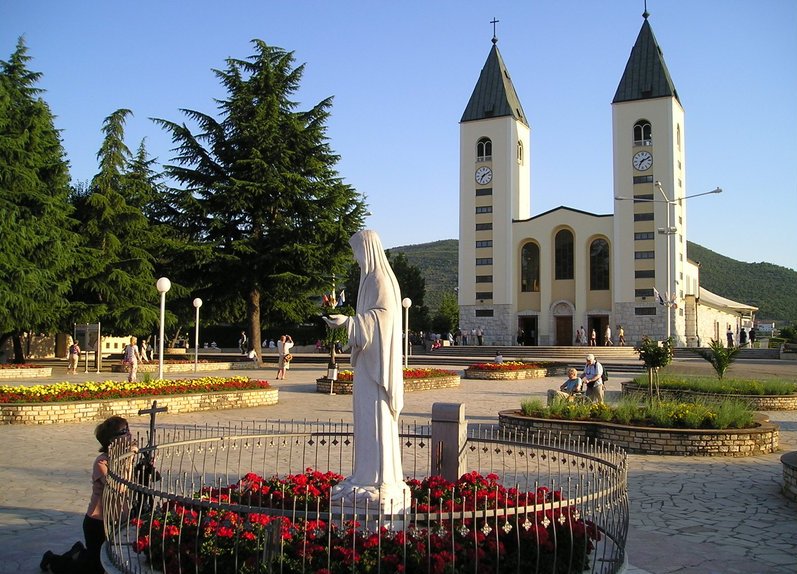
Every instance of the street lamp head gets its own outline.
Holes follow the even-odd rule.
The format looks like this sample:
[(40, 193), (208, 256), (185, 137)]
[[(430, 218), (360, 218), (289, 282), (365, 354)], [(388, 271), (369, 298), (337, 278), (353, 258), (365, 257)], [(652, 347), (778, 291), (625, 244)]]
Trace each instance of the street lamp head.
[(718, 194), (723, 192), (722, 188), (718, 187), (712, 191), (709, 193)]
[(411, 307), (412, 303), (411, 299), (409, 298), (404, 298), (402, 301), (402, 306), (404, 309), (408, 309)]
[(202, 306), (203, 302), (201, 299), (202, 298), (195, 298), (193, 301), (193, 306), (198, 309)]
[(158, 292), (162, 294), (168, 292), (171, 287), (171, 283), (169, 279), (165, 277), (161, 277), (156, 283), (156, 287)]

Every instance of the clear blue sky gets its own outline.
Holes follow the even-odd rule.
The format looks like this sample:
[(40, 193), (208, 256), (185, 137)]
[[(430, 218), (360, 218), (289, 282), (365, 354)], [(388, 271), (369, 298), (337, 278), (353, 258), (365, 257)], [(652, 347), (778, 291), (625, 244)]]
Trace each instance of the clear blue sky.
[[(372, 214), (365, 223), (380, 233), (386, 248), (458, 237), (458, 123), (490, 49), (493, 17), (498, 19), (499, 46), (532, 127), (531, 169), (533, 214), (563, 205), (599, 213), (612, 211), (611, 101), (642, 22), (643, 0), (497, 1), (444, 0), (399, 2), (296, 0), (219, 0), (108, 2), (92, 1), (0, 0), (0, 59), (6, 60), (23, 34), (33, 59), (29, 67), (44, 74), (40, 84), (61, 128), (74, 180), (88, 180), (94, 175), (103, 119), (119, 107), (134, 111), (127, 127), (127, 144), (134, 151), (144, 137), (151, 154), (166, 164), (171, 157), (169, 136), (150, 121), (151, 116), (182, 122), (180, 107), (215, 113), (213, 98), (225, 96), (211, 68), (223, 68), (227, 57), (244, 58), (252, 54), (251, 38), (291, 50), (306, 67), (298, 100), (303, 110), (329, 96), (335, 96), (328, 134), (341, 160), (338, 167), (345, 180), (366, 196)], [(797, 2), (793, 0), (648, 0), (649, 18), (686, 112), (687, 192), (692, 195), (721, 186), (725, 192), (689, 201), (689, 239), (720, 253), (744, 261), (766, 261), (797, 269)]]

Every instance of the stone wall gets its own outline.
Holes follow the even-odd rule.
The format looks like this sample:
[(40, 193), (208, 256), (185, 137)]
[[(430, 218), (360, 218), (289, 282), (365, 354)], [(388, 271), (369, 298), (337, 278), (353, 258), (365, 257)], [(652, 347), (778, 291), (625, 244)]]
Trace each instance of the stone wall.
[(50, 377), (52, 374), (52, 367), (41, 367), (39, 368), (25, 368), (15, 369), (17, 368), (0, 369), (0, 380), (5, 379), (36, 378)]
[(763, 416), (759, 416), (758, 426), (751, 429), (674, 429), (639, 427), (591, 421), (571, 421), (537, 418), (524, 416), (518, 411), (503, 411), (499, 413), (500, 429), (517, 432), (542, 430), (566, 435), (571, 439), (581, 439), (591, 442), (606, 442), (620, 447), (633, 454), (675, 455), (680, 456), (721, 456), (738, 457), (753, 456), (775, 452), (779, 443), (779, 427)]
[[(241, 361), (239, 362), (199, 362), (197, 365), (197, 372), (234, 369), (237, 370), (259, 369), (261, 365), (252, 361)], [(194, 362), (188, 363), (164, 364), (164, 373), (194, 373)], [(139, 363), (137, 373), (157, 373), (159, 365), (157, 360), (147, 363)], [(126, 364), (116, 363), (111, 366), (112, 372), (127, 372)]]
[(780, 458), (783, 465), (783, 474), (784, 482), (782, 490), (783, 494), (788, 498), (797, 502), (797, 451), (793, 451), (785, 454)]
[(73, 402), (0, 404), (0, 424), (47, 424), (101, 420), (114, 415), (130, 418), (138, 416), (138, 410), (150, 408), (153, 400), (157, 400), (160, 406), (167, 406), (170, 414), (237, 408), (245, 408), (278, 404), (278, 389), (255, 389), (239, 391), (225, 391), (197, 394), (160, 396), (150, 397)]
[[(460, 386), (460, 377), (456, 375), (451, 376), (423, 378), (419, 379), (404, 379), (404, 392), (410, 392), (436, 389), (447, 388), (452, 388)], [(334, 386), (329, 378), (320, 378), (316, 380), (318, 393), (330, 394), (330, 387), (333, 393), (342, 395), (347, 394), (352, 394), (353, 388), (353, 381), (334, 381)]]
[[(660, 393), (661, 399), (677, 401), (693, 401), (697, 399), (715, 399), (729, 398), (741, 400), (748, 404), (750, 409), (760, 411), (797, 410), (797, 394), (787, 395), (740, 395), (704, 393), (696, 391), (661, 389)], [(647, 393), (647, 387), (640, 386), (629, 381), (621, 383), (623, 395), (634, 393)]]
[[(465, 378), (469, 379), (492, 380), (516, 380), (538, 378), (543, 378), (548, 376), (549, 371), (554, 371), (551, 369), (535, 368), (507, 371), (485, 370), (469, 367), (464, 372)], [(551, 372), (551, 376), (561, 373)]]

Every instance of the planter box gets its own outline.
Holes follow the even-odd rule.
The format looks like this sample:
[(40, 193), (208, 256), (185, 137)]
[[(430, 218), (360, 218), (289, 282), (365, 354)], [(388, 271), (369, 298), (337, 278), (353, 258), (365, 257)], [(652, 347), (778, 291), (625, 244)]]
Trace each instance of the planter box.
[[(461, 380), (457, 374), (451, 376), (409, 379), (404, 379), (404, 392), (410, 392), (437, 389), (459, 387)], [(341, 395), (346, 394), (352, 394), (353, 388), (353, 381), (333, 381), (327, 378), (320, 378), (316, 380), (318, 393), (330, 394), (330, 388), (333, 393)]]
[[(197, 372), (202, 372), (218, 370), (244, 370), (260, 368), (261, 365), (253, 361), (242, 361), (238, 362), (201, 362), (197, 364)], [(194, 363), (164, 364), (164, 373), (194, 373)], [(137, 373), (158, 373), (158, 361), (153, 361), (148, 363), (139, 363)], [(116, 363), (111, 366), (111, 372), (122, 373), (127, 372), (126, 366), (120, 363)]]
[[(660, 394), (663, 399), (689, 402), (697, 398), (715, 399), (720, 398), (732, 398), (741, 400), (747, 403), (750, 409), (758, 411), (797, 410), (797, 394), (787, 395), (749, 395), (704, 393), (696, 391), (661, 389)], [(629, 381), (621, 383), (622, 394), (643, 393), (648, 393), (648, 388)]]
[(160, 406), (167, 406), (169, 414), (237, 408), (244, 408), (278, 404), (278, 388), (235, 391), (223, 391), (207, 393), (141, 397), (125, 399), (111, 399), (91, 401), (69, 401), (61, 402), (0, 404), (0, 424), (47, 424), (101, 420), (113, 415), (131, 418), (138, 416), (138, 410), (150, 408), (153, 400), (157, 400)]
[(470, 379), (493, 380), (514, 380), (540, 378), (544, 378), (548, 376), (566, 375), (566, 367), (562, 366), (557, 367), (537, 368), (533, 368), (505, 371), (487, 370), (471, 368), (465, 369), (464, 374), (465, 378)]
[(783, 474), (784, 482), (782, 490), (783, 494), (788, 498), (796, 502), (797, 502), (797, 451), (793, 451), (785, 454), (780, 459), (783, 466)]
[(0, 369), (0, 380), (4, 379), (37, 378), (50, 377), (52, 374), (52, 367), (41, 367), (39, 368), (16, 368)]
[(515, 432), (553, 432), (567, 436), (568, 440), (583, 440), (594, 443), (607, 442), (620, 447), (633, 454), (675, 455), (680, 456), (718, 456), (741, 457), (772, 453), (779, 449), (779, 426), (762, 415), (758, 415), (758, 426), (750, 429), (675, 429), (622, 425), (592, 421), (575, 421), (537, 418), (525, 416), (519, 411), (503, 411), (499, 413), (500, 429)]

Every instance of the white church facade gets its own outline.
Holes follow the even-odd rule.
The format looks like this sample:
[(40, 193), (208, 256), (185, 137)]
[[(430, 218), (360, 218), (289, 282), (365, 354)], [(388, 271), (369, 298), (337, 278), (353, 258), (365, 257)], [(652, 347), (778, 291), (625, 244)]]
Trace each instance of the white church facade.
[(495, 40), (460, 122), (460, 173), (458, 297), (461, 330), (483, 329), (487, 344), (573, 345), (577, 329), (596, 330), (598, 345), (603, 344), (607, 325), (616, 343), (617, 328), (622, 326), (627, 343), (632, 345), (646, 335), (659, 340), (671, 335), (677, 346), (706, 345), (710, 339), (724, 340), (726, 331), (750, 325), (756, 308), (723, 298), (700, 288), (699, 266), (687, 258), (686, 176), (684, 111), (646, 14), (612, 103), (614, 214), (595, 214), (563, 206), (533, 216), (530, 207), (530, 126)]

